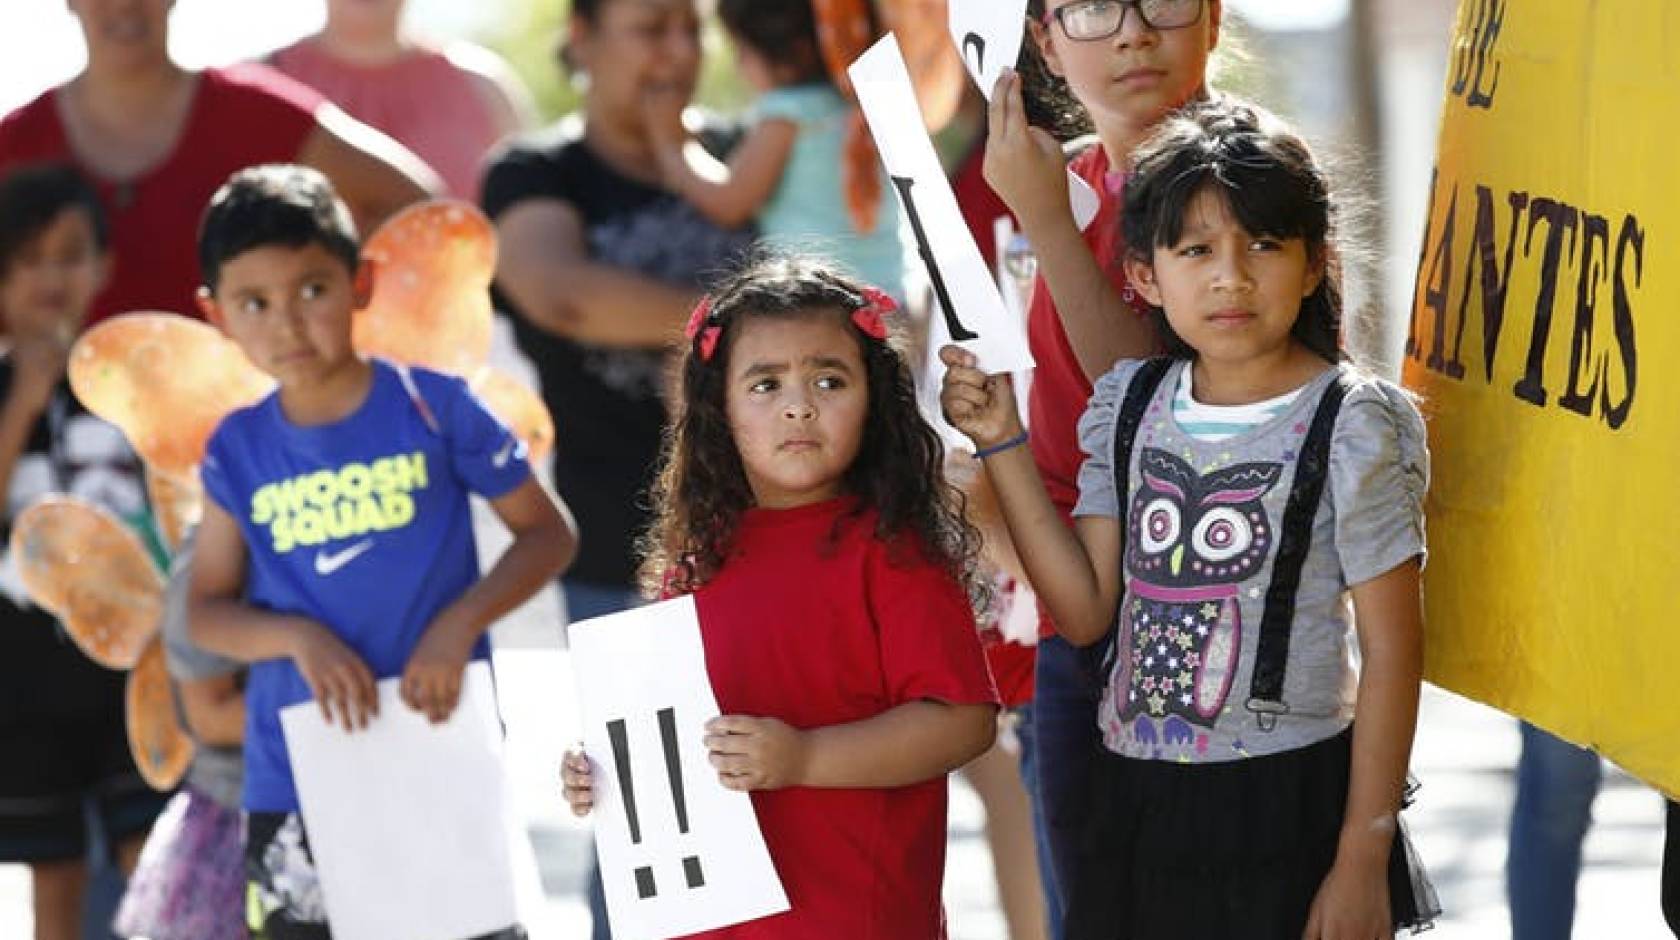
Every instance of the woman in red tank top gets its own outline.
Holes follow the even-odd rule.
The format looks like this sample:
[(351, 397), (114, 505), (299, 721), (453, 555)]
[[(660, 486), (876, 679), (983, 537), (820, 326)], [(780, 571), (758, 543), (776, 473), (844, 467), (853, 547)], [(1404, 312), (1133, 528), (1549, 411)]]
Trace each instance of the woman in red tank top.
[(111, 222), (113, 269), (108, 283), (95, 302), (88, 323), (128, 310), (153, 309), (196, 315), (193, 295), (199, 280), (193, 251), (199, 216), (212, 193), (233, 171), (264, 162), (297, 162), (316, 167), (329, 177), (365, 227), (439, 188), (435, 175), (399, 144), (352, 119), (313, 92), (265, 68), (249, 66), (191, 72), (174, 63), (168, 52), (170, 1), (69, 0), (86, 43), (87, 65), (76, 77), (0, 119), (0, 173), (23, 164), (57, 161), (74, 162), (93, 182)]

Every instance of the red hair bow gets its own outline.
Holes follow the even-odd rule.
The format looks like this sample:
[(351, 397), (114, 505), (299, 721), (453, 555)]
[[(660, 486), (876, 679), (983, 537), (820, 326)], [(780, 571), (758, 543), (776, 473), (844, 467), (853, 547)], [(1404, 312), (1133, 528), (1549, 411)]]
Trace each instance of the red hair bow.
[(691, 342), (698, 338), (697, 351), (703, 362), (709, 362), (713, 355), (721, 333), (721, 326), (709, 322), (711, 315), (711, 302), (709, 296), (703, 296), (694, 308), (685, 329), (685, 335)]
[(883, 316), (896, 312), (899, 308), (897, 302), (889, 295), (873, 287), (863, 288), (862, 294), (865, 304), (852, 311), (851, 320), (864, 334), (877, 340), (884, 341), (888, 339), (888, 330)]

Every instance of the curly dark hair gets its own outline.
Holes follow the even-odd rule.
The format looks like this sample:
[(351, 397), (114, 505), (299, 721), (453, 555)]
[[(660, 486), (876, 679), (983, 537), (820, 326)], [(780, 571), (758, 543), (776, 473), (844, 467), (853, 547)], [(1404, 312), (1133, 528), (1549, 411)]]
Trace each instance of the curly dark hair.
[[(1262, 108), (1231, 98), (1217, 98), (1188, 107), (1169, 119), (1134, 153), (1135, 169), (1126, 186), (1121, 221), (1123, 242), (1134, 259), (1148, 264), (1154, 249), (1178, 244), (1191, 202), (1204, 190), (1218, 194), (1241, 227), (1251, 235), (1302, 239), (1312, 260), (1325, 264), (1325, 273), (1315, 291), (1303, 300), (1292, 332), (1306, 347), (1333, 364), (1342, 358), (1340, 339), (1342, 300), (1340, 268), (1334, 248), (1336, 215), (1332, 186), (1305, 141), (1280, 120)], [(1153, 317), (1171, 355), (1192, 359), (1196, 352), (1174, 333), (1159, 307)]]
[(844, 491), (858, 498), (857, 510), (840, 521), (841, 525), (872, 509), (879, 515), (874, 535), (898, 553), (911, 546), (965, 584), (976, 603), (983, 606), (986, 592), (975, 572), (980, 536), (964, 517), (965, 499), (942, 475), (943, 444), (920, 412), (910, 369), (897, 341), (872, 338), (851, 324), (851, 313), (867, 304), (864, 285), (822, 262), (797, 257), (767, 257), (749, 263), (710, 293), (708, 323), (721, 329), (714, 352), (707, 360), (691, 341), (680, 367), (682, 407), (667, 431), (661, 466), (653, 491), (654, 523), (643, 540), (642, 583), (650, 595), (691, 593), (715, 575), (726, 558), (741, 515), (755, 504), (726, 413), (726, 378), (732, 349), (746, 322), (831, 317), (844, 321), (859, 345), (866, 375), (868, 407), (859, 453), (843, 478)]

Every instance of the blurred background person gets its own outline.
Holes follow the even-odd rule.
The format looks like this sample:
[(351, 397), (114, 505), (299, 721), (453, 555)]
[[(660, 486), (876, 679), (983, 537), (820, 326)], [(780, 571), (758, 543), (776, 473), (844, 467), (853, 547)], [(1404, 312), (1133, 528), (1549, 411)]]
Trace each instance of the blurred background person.
[(413, 35), (403, 28), (407, 0), (326, 0), (326, 25), (319, 31), (272, 53), (266, 61), (278, 70), (323, 94), (353, 117), (385, 133), (413, 151), (441, 176), (450, 195), (473, 201), (477, 198), (484, 156), (502, 137), (535, 124), (535, 108), (522, 82), (503, 59), (481, 46), (460, 40), (434, 44)]
[(311, 90), (258, 65), (188, 71), (173, 60), (168, 49), (172, 0), (67, 0), (85, 43), (87, 62), (81, 73), (0, 119), (0, 170), (48, 160), (70, 160), (90, 179), (110, 219), (113, 266), (108, 280), (93, 304), (88, 323), (128, 310), (153, 309), (197, 316), (193, 296), (198, 284), (194, 245), (199, 217), (212, 192), (235, 170), (265, 162), (301, 162), (323, 171), (343, 194), (364, 231), (404, 205), (438, 190), (437, 177), (409, 152), (384, 135), (352, 119)]
[(1592, 808), (1603, 781), (1602, 759), (1594, 751), (1577, 746), (1525, 721), (1520, 721), (1520, 753), (1516, 770), (1516, 792), (1511, 816), (1506, 869), (1506, 885), (1513, 940), (1567, 940), (1572, 936), (1584, 841), (1592, 821)]
[(24, 587), (10, 544), (11, 525), (22, 510), (49, 493), (69, 494), (99, 505), (143, 535), (151, 525), (139, 461), (120, 431), (85, 410), (65, 379), (70, 346), (111, 263), (105, 218), (89, 185), (73, 168), (60, 164), (0, 173), (0, 317), (12, 345), (0, 367), (0, 535), (0, 671), (0, 861), (29, 865), (36, 940), (74, 940), (81, 937), (95, 846), (100, 864), (131, 873), (144, 840), (166, 797), (151, 790), (135, 768), (125, 731), (125, 673), (103, 667), (85, 656), (53, 614), (36, 605)]
[[(718, 15), (735, 51), (739, 74), (759, 95), (752, 107), (753, 123), (725, 165), (702, 153), (686, 153), (683, 136), (662, 136), (656, 140), (661, 170), (668, 185), (719, 225), (736, 226), (755, 221), (763, 238), (783, 250), (816, 252), (836, 260), (867, 281), (904, 302), (905, 252), (895, 200), (882, 200), (885, 209), (864, 220), (852, 217), (837, 169), (845, 158), (846, 132), (855, 110), (829, 79), (818, 44), (816, 19), (807, 0), (720, 0)], [(656, 131), (668, 125), (650, 124)]]

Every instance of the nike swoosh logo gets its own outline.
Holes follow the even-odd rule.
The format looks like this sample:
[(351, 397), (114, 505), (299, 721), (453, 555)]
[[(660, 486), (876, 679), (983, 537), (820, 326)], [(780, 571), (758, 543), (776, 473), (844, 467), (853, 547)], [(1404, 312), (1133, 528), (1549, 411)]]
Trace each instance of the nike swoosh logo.
[(505, 467), (511, 458), (517, 445), (517, 439), (511, 437), (504, 445), (502, 449), (493, 456), (492, 461), (493, 466), (498, 469)]
[(324, 577), (330, 576), (373, 547), (374, 543), (372, 539), (368, 539), (333, 553), (322, 551), (317, 553), (314, 564), (317, 575)]

